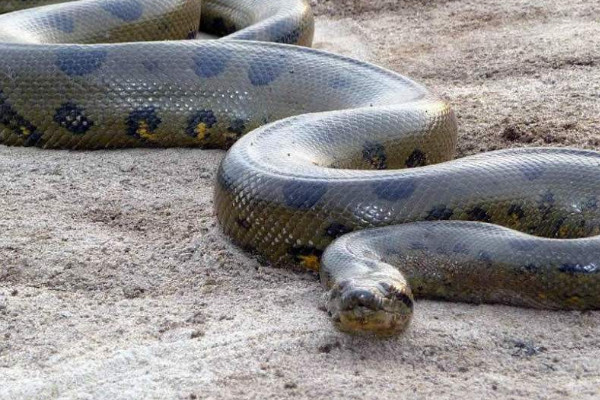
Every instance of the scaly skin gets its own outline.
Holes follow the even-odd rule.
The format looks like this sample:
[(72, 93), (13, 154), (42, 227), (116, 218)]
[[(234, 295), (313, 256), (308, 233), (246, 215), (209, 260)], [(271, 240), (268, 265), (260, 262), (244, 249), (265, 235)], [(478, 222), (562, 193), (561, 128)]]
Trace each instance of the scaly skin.
[[(456, 140), (456, 121), (447, 104), (410, 79), (364, 62), (292, 45), (310, 46), (314, 24), (308, 3), (301, 0), (146, 0), (84, 0), (31, 9), (0, 16), (0, 144), (69, 149), (93, 149), (142, 146), (232, 147), (219, 168), (215, 197), (216, 214), (225, 232), (239, 245), (277, 264), (296, 262), (319, 272), (328, 291), (327, 306), (337, 326), (346, 331), (391, 334), (404, 330), (412, 317), (413, 295), (459, 301), (490, 302), (549, 308), (591, 309), (600, 307), (599, 237), (600, 153), (567, 149), (526, 149), (499, 151), (452, 161)], [(0, 11), (48, 3), (40, 0), (0, 0)], [(197, 36), (200, 23), (206, 32), (226, 36), (224, 40), (205, 42), (191, 39)]]

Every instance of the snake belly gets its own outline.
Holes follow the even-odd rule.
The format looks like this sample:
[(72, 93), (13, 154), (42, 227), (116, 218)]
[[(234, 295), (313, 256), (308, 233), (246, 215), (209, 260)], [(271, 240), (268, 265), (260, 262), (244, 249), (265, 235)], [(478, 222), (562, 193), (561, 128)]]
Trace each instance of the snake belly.
[[(452, 160), (457, 138), (455, 117), (446, 103), (410, 79), (371, 64), (295, 45), (310, 46), (314, 32), (310, 6), (303, 0), (151, 0), (83, 0), (43, 6), (0, 15), (0, 144), (69, 149), (97, 149), (141, 146), (223, 148), (232, 146), (219, 167), (215, 195), (216, 215), (225, 233), (236, 243), (276, 264), (298, 263), (319, 272), (327, 291), (327, 308), (339, 328), (353, 332), (395, 333), (404, 330), (413, 314), (413, 295), (450, 300), (499, 303), (546, 308), (593, 309), (600, 307), (600, 210), (600, 153), (585, 150), (541, 148), (503, 150)], [(43, 0), (0, 0), (0, 12), (52, 2)], [(226, 40), (194, 41), (200, 27)]]

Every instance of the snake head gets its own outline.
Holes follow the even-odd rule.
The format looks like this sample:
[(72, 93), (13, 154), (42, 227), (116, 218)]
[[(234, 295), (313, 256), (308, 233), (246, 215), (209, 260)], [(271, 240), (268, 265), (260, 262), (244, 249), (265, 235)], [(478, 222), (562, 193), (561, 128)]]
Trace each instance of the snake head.
[(390, 336), (404, 331), (410, 323), (413, 311), (413, 297), (409, 287), (403, 278), (379, 273), (369, 273), (354, 279), (346, 279), (334, 284), (326, 295), (326, 307), (338, 329), (346, 332), (359, 334), (370, 333), (382, 336)]

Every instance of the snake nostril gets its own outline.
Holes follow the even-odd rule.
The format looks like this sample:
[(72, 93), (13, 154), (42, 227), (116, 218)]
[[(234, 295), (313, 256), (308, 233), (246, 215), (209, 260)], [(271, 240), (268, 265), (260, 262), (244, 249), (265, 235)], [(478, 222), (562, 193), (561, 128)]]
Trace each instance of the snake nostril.
[(367, 290), (356, 290), (346, 295), (342, 300), (342, 308), (346, 310), (352, 309), (356, 307), (364, 307), (374, 309), (377, 307), (377, 303), (375, 300), (375, 295)]

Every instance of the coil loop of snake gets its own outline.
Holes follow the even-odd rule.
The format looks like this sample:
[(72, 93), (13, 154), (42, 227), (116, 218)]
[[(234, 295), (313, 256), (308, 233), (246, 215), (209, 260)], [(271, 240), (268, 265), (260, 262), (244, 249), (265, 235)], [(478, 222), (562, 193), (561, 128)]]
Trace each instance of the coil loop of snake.
[[(320, 272), (328, 309), (336, 326), (345, 331), (390, 334), (402, 331), (412, 318), (413, 295), (455, 301), (496, 303), (554, 309), (597, 309), (600, 299), (600, 153), (574, 149), (538, 148), (503, 150), (452, 160), (457, 137), (455, 118), (447, 104), (410, 79), (367, 63), (307, 48), (312, 42), (313, 22), (310, 6), (303, 0), (193, 0), (85, 0), (28, 8), (57, 1), (45, 0), (0, 0), (0, 59), (0, 144), (69, 149), (93, 149), (141, 146), (231, 147), (218, 169), (215, 199), (216, 214), (223, 229), (237, 244), (277, 264), (296, 262)], [(199, 27), (225, 40), (196, 40)]]

